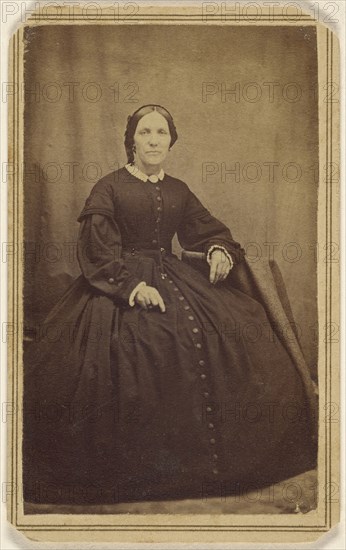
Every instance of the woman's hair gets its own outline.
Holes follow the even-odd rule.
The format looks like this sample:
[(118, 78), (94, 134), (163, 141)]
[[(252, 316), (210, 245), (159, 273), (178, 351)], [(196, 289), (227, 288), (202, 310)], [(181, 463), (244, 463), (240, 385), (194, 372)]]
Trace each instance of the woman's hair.
[(172, 147), (176, 141), (178, 137), (177, 131), (172, 117), (168, 110), (161, 106), (153, 104), (149, 104), (141, 107), (132, 114), (128, 116), (124, 142), (128, 160), (131, 164), (134, 160), (134, 136), (139, 120), (144, 116), (154, 111), (156, 111), (163, 116), (166, 120), (168, 124), (169, 129), (171, 138), (170, 147)]

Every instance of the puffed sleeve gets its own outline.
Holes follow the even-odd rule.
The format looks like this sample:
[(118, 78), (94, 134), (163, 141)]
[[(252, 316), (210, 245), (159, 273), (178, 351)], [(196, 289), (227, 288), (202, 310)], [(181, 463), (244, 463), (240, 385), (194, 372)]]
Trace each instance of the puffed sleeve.
[(187, 250), (203, 252), (207, 255), (211, 247), (220, 247), (225, 249), (232, 258), (233, 264), (237, 264), (244, 259), (245, 253), (240, 244), (234, 241), (229, 229), (221, 222), (214, 217), (210, 213), (202, 204), (196, 196), (188, 189), (185, 202), (183, 218), (177, 233), (178, 239), (182, 247)]
[(94, 187), (78, 219), (80, 226), (77, 247), (77, 254), (80, 267), (85, 278), (94, 289), (113, 299), (121, 305), (128, 305), (132, 292), (142, 280), (128, 271), (122, 257), (122, 250), (121, 235), (115, 218), (114, 203), (112, 195), (112, 187), (107, 180), (101, 180)]
[(83, 275), (92, 287), (118, 302), (122, 305), (129, 304), (130, 296), (141, 280), (128, 272), (121, 256), (121, 236), (116, 222), (109, 217), (102, 214), (91, 214), (82, 218), (79, 234), (77, 248), (78, 259)]

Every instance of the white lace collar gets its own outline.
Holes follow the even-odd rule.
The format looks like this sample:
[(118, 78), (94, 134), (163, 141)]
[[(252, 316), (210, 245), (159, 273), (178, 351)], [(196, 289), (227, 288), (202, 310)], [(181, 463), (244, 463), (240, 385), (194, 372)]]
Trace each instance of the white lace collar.
[(144, 182), (150, 181), (152, 183), (157, 183), (159, 180), (162, 181), (164, 177), (164, 172), (162, 168), (161, 169), (158, 175), (153, 174), (149, 176), (141, 171), (138, 167), (132, 164), (126, 164), (125, 167), (128, 171), (131, 174)]

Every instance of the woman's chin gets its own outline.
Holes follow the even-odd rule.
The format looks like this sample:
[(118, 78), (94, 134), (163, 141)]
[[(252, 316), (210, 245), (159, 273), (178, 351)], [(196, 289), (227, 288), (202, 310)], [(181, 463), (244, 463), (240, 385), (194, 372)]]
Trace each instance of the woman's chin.
[(146, 158), (146, 164), (150, 166), (156, 166), (161, 165), (164, 159), (165, 158), (161, 155), (148, 155)]

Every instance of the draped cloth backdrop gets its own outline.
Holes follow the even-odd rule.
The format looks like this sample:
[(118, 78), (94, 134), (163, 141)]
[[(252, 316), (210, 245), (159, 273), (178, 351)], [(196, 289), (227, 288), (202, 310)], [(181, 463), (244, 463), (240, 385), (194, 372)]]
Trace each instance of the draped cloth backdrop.
[(259, 262), (273, 258), (277, 261), (287, 288), (306, 360), (313, 371), (316, 365), (317, 278), (316, 265), (318, 166), (317, 55), (316, 31), (311, 27), (278, 27), (178, 25), (56, 26), (30, 28), (26, 33), (25, 76), (25, 162), (24, 167), (25, 237), (25, 316), (27, 329), (38, 325), (80, 271), (76, 257), (77, 218), (94, 183), (102, 176), (123, 165), (126, 160), (123, 139), (127, 116), (144, 103), (159, 103), (169, 109), (176, 123), (179, 139), (170, 152), (165, 167), (166, 172), (185, 181), (213, 214), (229, 226), (235, 239), (244, 245), (250, 262)]

